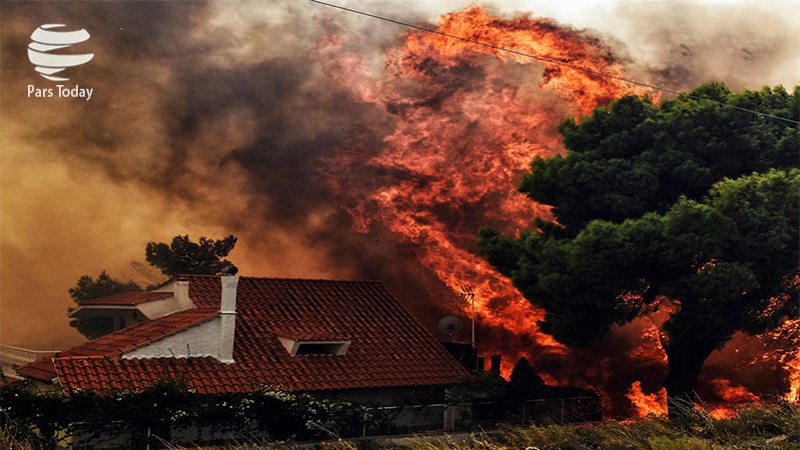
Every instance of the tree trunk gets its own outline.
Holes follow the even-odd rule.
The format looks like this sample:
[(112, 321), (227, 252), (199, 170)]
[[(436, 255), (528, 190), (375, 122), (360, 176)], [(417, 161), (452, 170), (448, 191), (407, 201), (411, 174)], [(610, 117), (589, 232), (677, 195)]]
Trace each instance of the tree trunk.
[(714, 350), (718, 348), (732, 336), (738, 322), (727, 317), (725, 321), (717, 321), (715, 316), (721, 312), (714, 310), (707, 310), (695, 304), (684, 304), (679, 311), (665, 325), (669, 335), (669, 343), (666, 349), (668, 374), (663, 384), (667, 391), (668, 413), (670, 418), (682, 416), (693, 409), (695, 400), (697, 380), (705, 361)]
[(667, 393), (668, 409), (669, 418), (673, 418), (685, 415), (687, 408), (693, 409), (696, 392), (697, 380), (705, 361), (717, 346), (706, 342), (696, 342), (700, 339), (694, 339), (689, 342), (672, 343), (666, 351), (668, 363), (668, 374), (664, 382)]

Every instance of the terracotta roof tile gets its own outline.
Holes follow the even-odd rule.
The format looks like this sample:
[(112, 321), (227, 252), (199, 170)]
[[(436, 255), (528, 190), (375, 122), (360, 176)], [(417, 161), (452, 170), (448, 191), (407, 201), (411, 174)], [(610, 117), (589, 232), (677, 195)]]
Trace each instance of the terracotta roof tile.
[(51, 359), (40, 359), (24, 365), (16, 369), (17, 373), (26, 377), (46, 382), (53, 380), (56, 376)]
[[(211, 357), (184, 359), (169, 358), (119, 359), (124, 351), (214, 316), (219, 308), (221, 292), (220, 278), (215, 276), (185, 276), (189, 281), (189, 295), (199, 308), (130, 327), (56, 355), (54, 368), (64, 388), (101, 390), (105, 387), (124, 389), (155, 382), (162, 378), (179, 374), (194, 388), (201, 392), (237, 392), (250, 390), (261, 385), (281, 386), (294, 390), (347, 389), (451, 384), (467, 372), (405, 308), (379, 282), (364, 282), (241, 277), (237, 289), (237, 314), (233, 364), (224, 364)], [(276, 336), (302, 340), (350, 340), (350, 345), (345, 355), (290, 355)]]
[(99, 305), (103, 306), (114, 305), (136, 305), (166, 298), (174, 296), (172, 292), (158, 292), (136, 291), (130, 291), (116, 294), (109, 296), (84, 301), (79, 303), (80, 306), (90, 306)]
[[(131, 350), (149, 342), (160, 339), (202, 322), (217, 315), (219, 309), (195, 309), (175, 313), (149, 321), (138, 323), (71, 348), (62, 351), (56, 354), (54, 358), (81, 356), (118, 356), (125, 351)], [(42, 359), (24, 365), (17, 369), (17, 372), (27, 377), (42, 381), (49, 381), (56, 377), (56, 372), (50, 359)]]
[(9, 385), (13, 385), (18, 384), (24, 382), (24, 380), (18, 378), (10, 377), (5, 375), (1, 375), (3, 376), (3, 380), (1, 384)]

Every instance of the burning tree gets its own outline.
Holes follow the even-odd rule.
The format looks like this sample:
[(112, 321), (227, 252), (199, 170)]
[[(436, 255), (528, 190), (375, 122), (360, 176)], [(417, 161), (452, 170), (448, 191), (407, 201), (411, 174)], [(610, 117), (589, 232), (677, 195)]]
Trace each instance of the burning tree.
[[(670, 415), (676, 414), (675, 401), (693, 401), (697, 378), (707, 357), (739, 331), (759, 333), (777, 326), (787, 317), (798, 316), (798, 217), (800, 213), (800, 173), (796, 168), (797, 124), (778, 119), (800, 117), (800, 87), (791, 94), (780, 88), (732, 93), (721, 84), (708, 83), (688, 95), (654, 105), (647, 99), (629, 96), (580, 120), (568, 119), (560, 127), (568, 152), (566, 157), (536, 158), (519, 189), (536, 201), (552, 205), (556, 221), (537, 220), (538, 230), (524, 232), (514, 239), (488, 227), (480, 231), (481, 253), (516, 285), (531, 302), (546, 309), (545, 319), (539, 322), (542, 331), (571, 346), (589, 346), (614, 326), (667, 305), (674, 308), (663, 329), (669, 372), (664, 384), (670, 401)], [(780, 118), (760, 116), (724, 104), (751, 109)]]

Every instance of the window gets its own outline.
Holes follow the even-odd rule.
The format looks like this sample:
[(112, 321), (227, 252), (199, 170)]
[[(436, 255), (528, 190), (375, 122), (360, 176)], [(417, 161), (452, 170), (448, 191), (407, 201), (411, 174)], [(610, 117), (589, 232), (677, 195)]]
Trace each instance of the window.
[(277, 338), (292, 357), (299, 355), (345, 355), (350, 344), (350, 340), (304, 340), (288, 338), (280, 336)]
[(296, 355), (324, 355), (322, 354), (337, 355), (342, 354), (344, 349), (345, 343), (305, 343), (301, 342), (298, 347)]

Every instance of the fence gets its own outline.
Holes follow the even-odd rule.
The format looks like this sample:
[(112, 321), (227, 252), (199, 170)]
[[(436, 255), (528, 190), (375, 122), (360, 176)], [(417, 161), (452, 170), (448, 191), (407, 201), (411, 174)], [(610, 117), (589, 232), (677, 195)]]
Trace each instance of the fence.
[(498, 423), (514, 425), (528, 425), (534, 423), (545, 423), (565, 424), (601, 420), (601, 415), (598, 397), (582, 397), (547, 399), (539, 399), (516, 402), (497, 402), (475, 403), (470, 406), (469, 430), (474, 430), (478, 428), (489, 429), (496, 427)]
[(585, 396), (569, 398), (543, 399), (509, 402), (478, 402), (470, 404), (444, 405), (439, 404), (372, 408), (359, 423), (352, 423), (338, 430), (340, 436), (350, 438), (410, 434), (429, 432), (473, 431), (481, 429), (493, 429), (502, 424), (525, 426), (534, 423), (555, 423), (562, 424), (600, 420), (601, 416), (598, 397)]
[(57, 353), (57, 350), (33, 350), (25, 348), (3, 344), (0, 347), (0, 366), (11, 368), (15, 366), (26, 364), (42, 358), (51, 357)]
[[(309, 424), (301, 414), (293, 418), (280, 409), (255, 417), (244, 417), (246, 422), (239, 422), (237, 417), (227, 417), (234, 422), (227, 422), (216, 414), (197, 420), (152, 420), (152, 416), (134, 416), (124, 419), (100, 421), (92, 415), (83, 421), (74, 420), (74, 413), (67, 421), (53, 425), (54, 429), (42, 436), (52, 437), (76, 449), (122, 448), (127, 449), (152, 448), (166, 448), (167, 444), (216, 443), (233, 440), (264, 437), (279, 439), (295, 438), (300, 442), (331, 438), (329, 432), (343, 438), (365, 438), (428, 433), (491, 430), (502, 424), (525, 426), (537, 422), (562, 424), (600, 420), (599, 401), (597, 397), (581, 397), (510, 401), (480, 402), (450, 405), (439, 404), (375, 407), (359, 411), (354, 419), (349, 413), (339, 417), (329, 429), (323, 424), (307, 429)], [(85, 402), (76, 404), (79, 409), (99, 405)], [(159, 404), (169, 397), (156, 396)], [(25, 397), (18, 400), (24, 403)]]

